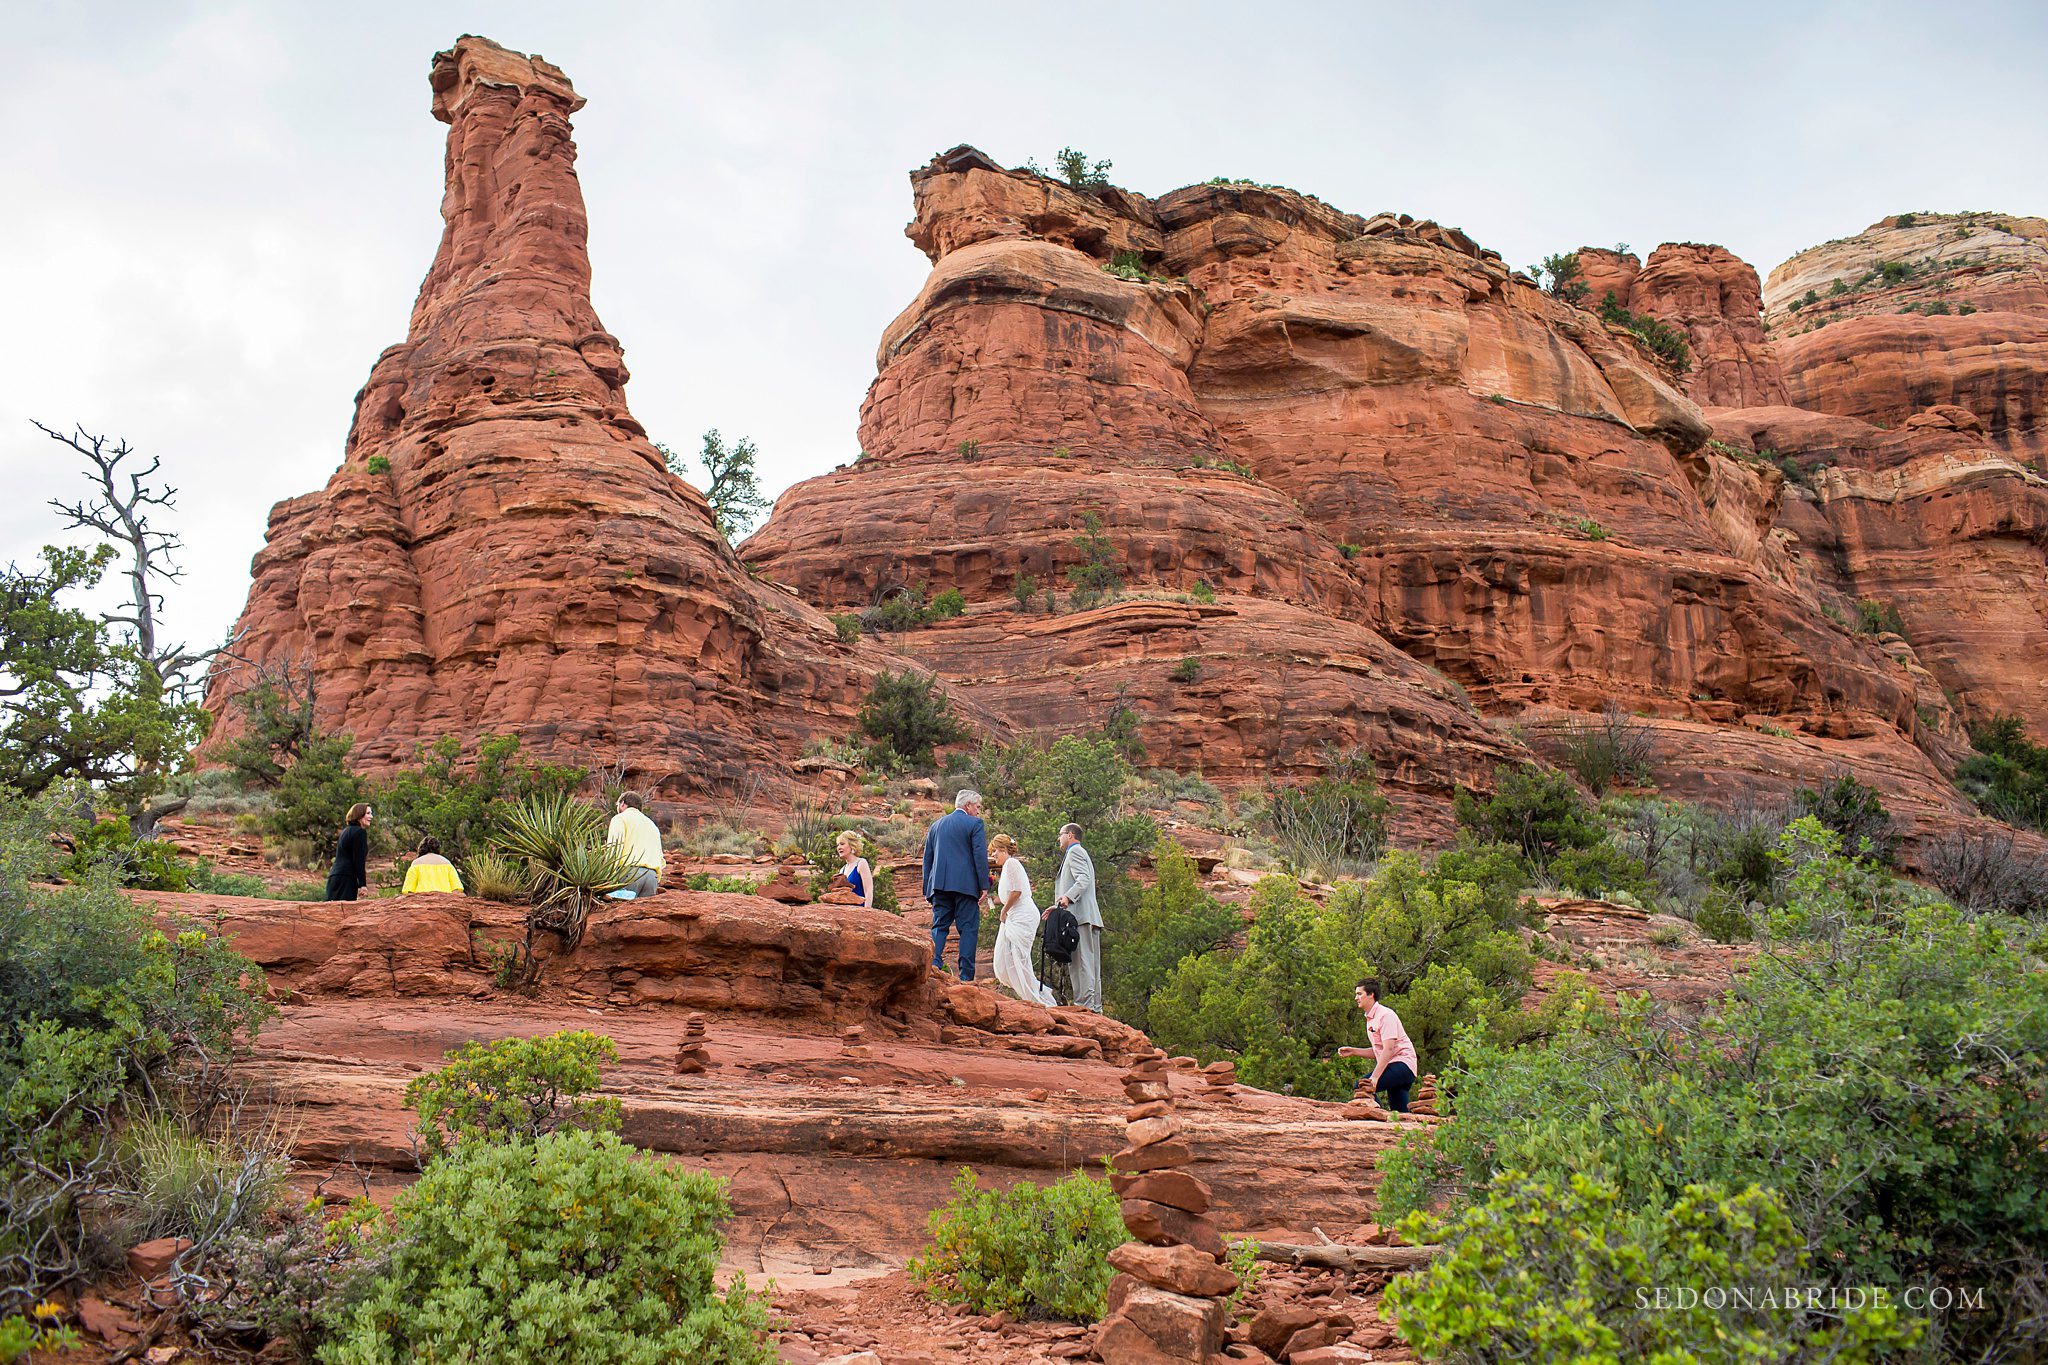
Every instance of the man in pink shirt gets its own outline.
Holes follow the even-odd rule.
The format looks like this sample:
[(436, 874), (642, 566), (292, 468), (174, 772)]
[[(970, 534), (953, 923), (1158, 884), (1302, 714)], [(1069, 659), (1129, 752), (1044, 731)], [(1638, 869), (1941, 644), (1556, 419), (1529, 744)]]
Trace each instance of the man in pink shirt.
[(1375, 1063), (1370, 1086), (1370, 1093), (1387, 1092), (1389, 1109), (1395, 1112), (1407, 1113), (1410, 1091), (1417, 1077), (1418, 1059), (1412, 1043), (1397, 1013), (1379, 1002), (1382, 987), (1376, 977), (1359, 981), (1354, 997), (1358, 1008), (1365, 1012), (1370, 1048), (1339, 1047), (1338, 1056), (1374, 1056)]

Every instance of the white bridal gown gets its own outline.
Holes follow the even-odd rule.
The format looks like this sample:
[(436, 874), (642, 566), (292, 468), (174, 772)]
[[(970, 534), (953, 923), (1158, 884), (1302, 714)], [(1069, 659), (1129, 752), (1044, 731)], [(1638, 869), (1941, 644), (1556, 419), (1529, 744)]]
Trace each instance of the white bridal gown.
[(1021, 999), (1049, 1006), (1056, 1004), (1056, 996), (1038, 982), (1032, 962), (1032, 949), (1040, 924), (1041, 913), (1033, 900), (1030, 881), (1020, 860), (1012, 856), (1002, 866), (997, 889), (999, 903), (1013, 891), (1021, 892), (1014, 906), (1003, 915), (994, 950), (994, 969), (999, 982)]

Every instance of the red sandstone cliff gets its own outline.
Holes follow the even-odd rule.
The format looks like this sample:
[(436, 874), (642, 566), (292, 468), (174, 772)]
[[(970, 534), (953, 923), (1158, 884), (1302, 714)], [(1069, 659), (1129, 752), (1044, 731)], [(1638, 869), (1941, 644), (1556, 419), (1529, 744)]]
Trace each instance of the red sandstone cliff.
[[(898, 582), (958, 585), (979, 608), (957, 627), (903, 637), (966, 694), (1034, 723), (1093, 719), (1059, 700), (1076, 679), (1153, 703), (1146, 737), (1163, 760), (1235, 772), (1313, 762), (1316, 738), (1366, 741), (1401, 780), (1440, 789), (1503, 753), (1504, 745), (1411, 659), (1434, 666), (1489, 709), (1604, 704), (1723, 722), (1765, 717), (1821, 735), (1885, 733), (1908, 748), (1917, 696), (1876, 645), (1833, 627), (1770, 541), (1776, 482), (1707, 446), (1708, 423), (1633, 340), (1589, 313), (1548, 298), (1459, 231), (1388, 214), (1362, 219), (1292, 192), (1236, 184), (1193, 186), (1154, 200), (1112, 189), (1082, 192), (960, 148), (913, 175), (917, 215), (907, 232), (935, 263), (921, 294), (885, 334), (862, 418), (862, 461), (793, 488), (745, 550), (748, 560), (821, 604), (860, 606)], [(1685, 248), (1655, 258), (1654, 297), (1729, 339), (1716, 385), (1766, 393), (1753, 271), (1723, 252)], [(1077, 616), (1025, 616), (1001, 605), (1020, 574), (1055, 583), (1079, 559), (1074, 528), (1085, 510), (1098, 514), (1134, 597), (1216, 589), (1216, 604), (1129, 603)], [(1205, 666), (1193, 686), (1170, 681), (1183, 656)]]
[(1981, 418), (1989, 444), (2026, 461), (2048, 455), (2048, 220), (1987, 213), (1897, 215), (1858, 234), (1804, 251), (1772, 270), (1764, 299), (1791, 404), (1894, 428), (1925, 408), (1956, 404)]
[[(793, 755), (816, 727), (842, 731), (862, 689), (854, 658), (819, 614), (784, 592), (751, 580), (717, 532), (699, 493), (671, 475), (625, 404), (626, 365), (590, 305), (587, 227), (568, 117), (584, 103), (559, 68), (468, 36), (432, 63), (433, 116), (449, 125), (443, 238), (414, 308), (406, 341), (381, 355), (359, 396), (343, 464), (323, 490), (276, 506), (241, 623), (247, 654), (259, 661), (300, 654), (314, 661), (321, 724), (356, 735), (358, 756), (372, 765), (407, 760), (420, 740), (507, 730), (554, 757), (621, 757), (648, 779), (688, 785), (720, 777), (766, 754)], [(217, 678), (208, 705), (234, 723), (229, 700), (247, 672)]]

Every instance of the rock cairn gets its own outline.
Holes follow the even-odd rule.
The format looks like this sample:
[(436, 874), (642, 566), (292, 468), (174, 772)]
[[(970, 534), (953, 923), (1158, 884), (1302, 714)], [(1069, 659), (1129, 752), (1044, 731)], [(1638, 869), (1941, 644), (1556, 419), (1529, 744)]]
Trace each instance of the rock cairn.
[[(1370, 1076), (1362, 1076), (1357, 1083), (1353, 1100), (1344, 1105), (1344, 1117), (1351, 1119), (1392, 1122), (1398, 1121), (1400, 1116), (1382, 1107), (1371, 1089)], [(1420, 1077), (1411, 1091), (1408, 1112), (1410, 1116), (1434, 1119), (1439, 1116), (1437, 1088), (1437, 1078), (1432, 1074)]]
[(1235, 1062), (1225, 1060), (1216, 1062), (1202, 1068), (1199, 1074), (1204, 1085), (1204, 1095), (1208, 1098), (1221, 1101), (1233, 1100), (1238, 1090)]
[(685, 1020), (683, 1035), (677, 1046), (675, 1057), (675, 1069), (678, 1074), (689, 1075), (704, 1073), (710, 1064), (706, 1036), (707, 1017), (701, 1013), (692, 1013)]
[(1140, 1056), (1123, 1080), (1131, 1106), (1127, 1113), (1127, 1146), (1112, 1157), (1112, 1185), (1121, 1199), (1121, 1214), (1133, 1240), (1111, 1251), (1109, 1261), (1119, 1272), (1108, 1289), (1108, 1312), (1097, 1340), (1097, 1353), (1105, 1365), (1158, 1365), (1162, 1362), (1220, 1362), (1228, 1316), (1227, 1298), (1237, 1287), (1237, 1277), (1222, 1263), (1225, 1246), (1209, 1212), (1212, 1196), (1207, 1184), (1182, 1170), (1193, 1158), (1174, 1110), (1169, 1063), (1157, 1050)]
[(840, 1033), (841, 1057), (847, 1059), (864, 1059), (872, 1055), (866, 1043), (866, 1030), (864, 1025), (855, 1024), (842, 1029)]

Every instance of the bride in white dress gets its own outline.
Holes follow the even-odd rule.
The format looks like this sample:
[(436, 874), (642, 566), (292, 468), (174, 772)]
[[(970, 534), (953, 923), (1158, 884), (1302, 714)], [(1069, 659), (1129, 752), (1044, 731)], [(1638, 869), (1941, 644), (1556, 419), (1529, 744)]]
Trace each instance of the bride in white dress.
[(990, 853), (1001, 860), (996, 894), (1002, 908), (1000, 926), (993, 955), (995, 973), (1000, 983), (1021, 999), (1050, 1007), (1056, 1004), (1056, 997), (1037, 980), (1032, 961), (1032, 947), (1040, 927), (1041, 913), (1033, 899), (1030, 880), (1020, 860), (1014, 855), (1014, 842), (1006, 835), (997, 835), (988, 845)]

